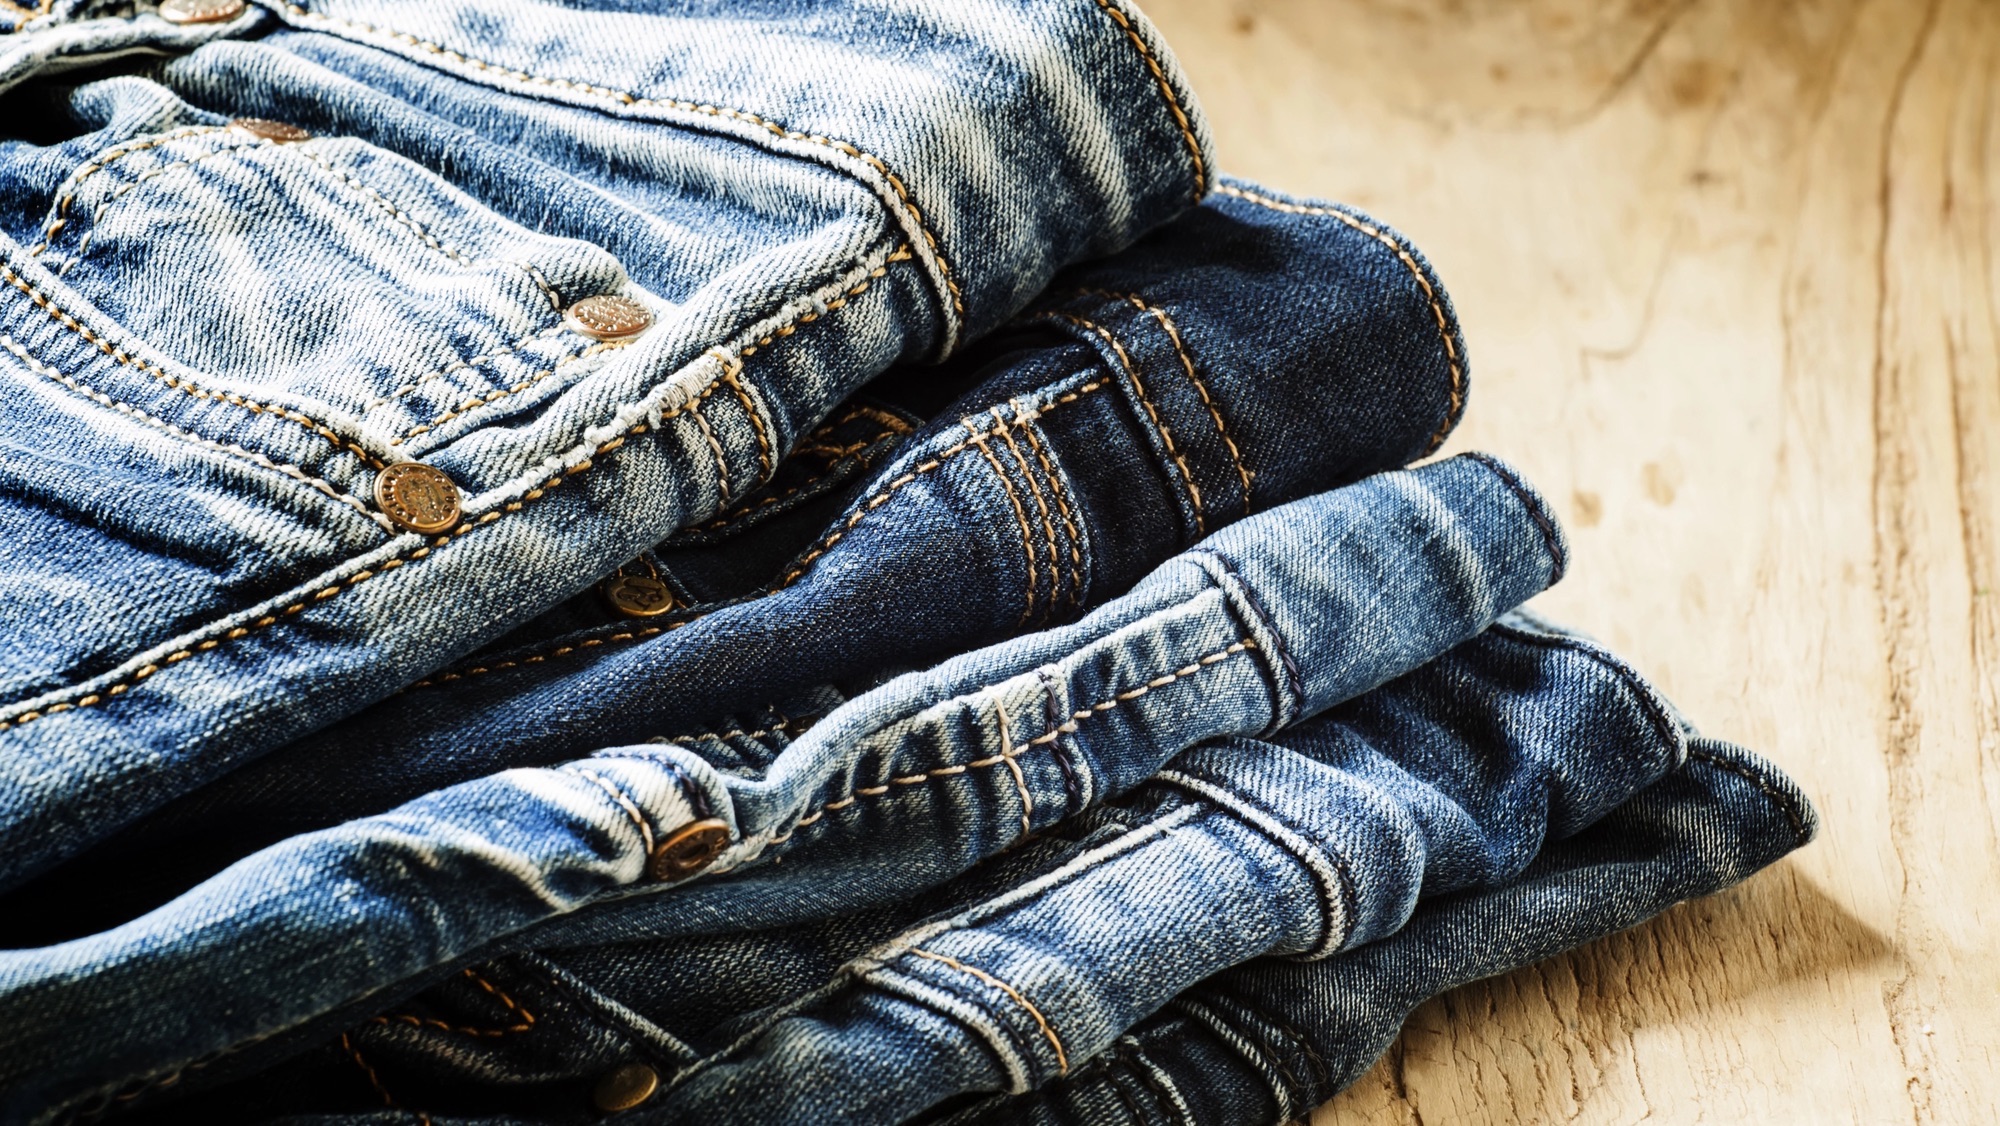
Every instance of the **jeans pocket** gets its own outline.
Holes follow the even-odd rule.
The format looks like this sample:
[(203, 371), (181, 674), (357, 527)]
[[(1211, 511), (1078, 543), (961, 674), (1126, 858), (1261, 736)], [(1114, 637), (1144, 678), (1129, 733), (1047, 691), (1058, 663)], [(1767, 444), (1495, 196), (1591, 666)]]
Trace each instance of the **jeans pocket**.
[(353, 137), (316, 136), (282, 123), (219, 119), (180, 106), (166, 127), (145, 131), (118, 126), (134, 103), (158, 105), (164, 91), (138, 80), (118, 80), (78, 99), (81, 111), (109, 114), (115, 125), (66, 147), (77, 161), (50, 195), (30, 253), (87, 307), (71, 315), (113, 323), (214, 385), (219, 395), (296, 410), (343, 440), (389, 461), (419, 455), (485, 419), (548, 398), (611, 345), (567, 325), (562, 312), (582, 298), (630, 288), (615, 257), (584, 242), (536, 234), (503, 219), (426, 168)]

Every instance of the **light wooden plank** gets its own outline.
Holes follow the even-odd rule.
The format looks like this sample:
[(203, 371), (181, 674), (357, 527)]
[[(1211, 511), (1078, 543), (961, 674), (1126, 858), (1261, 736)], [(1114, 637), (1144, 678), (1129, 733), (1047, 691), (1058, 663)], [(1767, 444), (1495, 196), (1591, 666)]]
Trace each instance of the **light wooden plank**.
[(1587, 949), (1427, 1004), (1377, 1070), (1315, 1116), (1317, 1126), (1461, 1122), (2000, 1122), (2000, 559), (2000, 191), (2000, 6), (1975, 0), (1459, 0), (1148, 0), (1213, 120), (1225, 168), (1283, 189), (1357, 203), (1412, 237), (1436, 263), (1458, 305), (1472, 349), (1473, 405), (1450, 449), (1486, 448), (1519, 464), (1555, 499), (1576, 544), (1572, 575), (1540, 604), (1623, 651), (1710, 732), (1760, 748), (1807, 786), (1826, 821), (1820, 842), (1739, 888)]

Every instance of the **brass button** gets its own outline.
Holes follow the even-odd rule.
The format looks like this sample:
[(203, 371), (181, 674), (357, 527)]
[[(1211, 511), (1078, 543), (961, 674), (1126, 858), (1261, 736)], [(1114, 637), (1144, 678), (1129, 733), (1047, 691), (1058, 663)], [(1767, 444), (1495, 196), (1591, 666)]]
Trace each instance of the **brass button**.
[(649, 1100), (659, 1089), (660, 1079), (658, 1072), (651, 1066), (641, 1063), (633, 1063), (620, 1066), (599, 1078), (592, 1091), (592, 1104), (601, 1112), (614, 1113), (635, 1108)]
[(563, 317), (565, 324), (574, 331), (601, 341), (615, 341), (631, 339), (646, 331), (653, 323), (653, 315), (645, 306), (627, 298), (610, 295), (595, 295), (581, 299), (565, 310)]
[(658, 845), (651, 858), (650, 871), (655, 880), (667, 880), (684, 878), (695, 874), (706, 868), (730, 844), (730, 832), (725, 822), (719, 819), (710, 818), (687, 824)]
[(228, 123), (228, 129), (279, 144), (294, 143), (310, 139), (311, 133), (292, 124), (263, 118), (235, 118)]
[(245, 0), (162, 0), (158, 10), (160, 17), (173, 24), (193, 24), (219, 22), (231, 19), (242, 13), (246, 6)]
[(648, 576), (635, 576), (619, 575), (608, 580), (602, 587), (603, 594), (614, 609), (625, 616), (639, 618), (658, 616), (674, 609), (678, 603), (671, 588), (660, 579)]
[(391, 464), (377, 476), (374, 489), (377, 506), (395, 523), (406, 530), (426, 534), (443, 531), (456, 525), (461, 516), (459, 491), (450, 478), (440, 470), (419, 462)]

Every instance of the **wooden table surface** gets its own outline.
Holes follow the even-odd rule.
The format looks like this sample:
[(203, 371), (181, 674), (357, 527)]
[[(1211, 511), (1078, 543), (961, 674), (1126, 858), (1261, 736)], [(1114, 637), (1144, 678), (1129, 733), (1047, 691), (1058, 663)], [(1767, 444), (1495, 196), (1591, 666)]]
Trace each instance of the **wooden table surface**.
[(1711, 733), (1754, 747), (1799, 779), (1824, 817), (1819, 841), (1744, 885), (1562, 958), (1450, 994), (1421, 1008), (1378, 1068), (1314, 1116), (1314, 1123), (2000, 1123), (2000, 379), (2000, 3), (1957, 0), (1141, 0), (1183, 62), (1214, 126), (1224, 169), (1282, 189), (1350, 202), (1402, 230), (1431, 257), (1456, 301), (1470, 345), (1472, 405), (1448, 450), (1485, 449), (1514, 461), (1552, 498), (1574, 541), (1572, 573), (1538, 606), (1609, 641)]

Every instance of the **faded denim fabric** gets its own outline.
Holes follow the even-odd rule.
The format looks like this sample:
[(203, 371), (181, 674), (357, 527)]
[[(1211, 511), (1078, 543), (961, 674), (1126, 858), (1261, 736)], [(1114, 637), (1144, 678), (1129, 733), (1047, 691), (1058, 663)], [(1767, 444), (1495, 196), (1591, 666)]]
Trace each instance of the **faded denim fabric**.
[[(1215, 738), (1183, 752), (1132, 790), (1052, 822), (932, 890), (785, 926), (709, 911), (695, 926), (673, 925), (678, 912), (590, 918), (530, 933), (512, 953), (474, 965), (287, 1060), (159, 1112), (211, 1121), (384, 1122), (383, 1102), (438, 1122), (591, 1122), (590, 1086), (616, 1067), (644, 1060), (668, 1076), (666, 1091), (620, 1119), (635, 1122), (1277, 1122), (1300, 1116), (1360, 1075), (1388, 1044), (1411, 1007), (1452, 985), (1512, 968), (1637, 922), (1677, 900), (1724, 887), (1811, 839), (1815, 814), (1791, 783), (1749, 752), (1697, 735), (1634, 671), (1593, 643), (1517, 611), (1415, 671), (1278, 733)], [(780, 732), (737, 733), (781, 762), (804, 749)], [(1279, 602), (1296, 589), (1257, 583), (1260, 603)], [(1194, 554), (1229, 555), (1241, 545), (1212, 542)]]
[[(976, 651), (897, 679), (838, 708), (773, 759), (749, 762), (696, 745), (638, 744), (553, 768), (518, 768), (436, 791), (389, 812), (284, 841), (241, 861), (162, 908), (117, 929), (41, 949), (0, 952), (0, 1112), (27, 1118), (141, 1093), (184, 1090), (278, 1058), (466, 962), (526, 944), (600, 943), (635, 930), (657, 939), (782, 926), (906, 899), (1086, 808), (1133, 789), (1185, 748), (1213, 739), (1274, 732), (1421, 666), (1550, 583), (1561, 570), (1561, 538), (1539, 500), (1504, 465), (1463, 456), (1299, 500), (1223, 528), (1081, 621)], [(650, 879), (656, 841), (705, 818), (726, 825), (730, 844), (702, 874), (680, 883)]]
[(1575, 836), (1553, 842), (1512, 883), (1421, 899), (1409, 920), (1393, 935), (1322, 962), (1258, 959), (1217, 975), (1184, 993), (1074, 1072), (1026, 1095), (986, 1099), (927, 1120), (939, 1124), (1179, 1123), (1194, 1126), (1248, 1126), (1296, 1119), (1361, 1077), (1392, 1043), (1406, 1015), (1427, 998), (1471, 981), (1516, 969), (1641, 922), (1675, 903), (1720, 891), (1809, 842), (1817, 830), (1817, 815), (1797, 787), (1771, 764), (1742, 748), (1689, 734), (1686, 763)]
[[(631, 5), (313, 0), (194, 32), (162, 22), (152, 8), (66, 2), (13, 26), (0, 80), (39, 79), (11, 93), (0, 166), (0, 614), (0, 883), (13, 884), (160, 804), (419, 679), (572, 595), (676, 529), (708, 520), (757, 484), (840, 400), (895, 361), (937, 358), (1009, 318), (1067, 262), (1114, 251), (1202, 197), (1213, 182), (1206, 129), (1171, 56), (1123, 0)], [(438, 468), (458, 486), (464, 519), (436, 536), (403, 531), (374, 502), (377, 474), (410, 459)], [(563, 313), (596, 294), (644, 304), (655, 324), (616, 346), (572, 331)], [(209, 33), (228, 34), (151, 70), (64, 89), (64, 66), (186, 46)], [(289, 121), (313, 137), (285, 144), (227, 125), (242, 116)]]
[(655, 618), (627, 619), (590, 590), (459, 664), (162, 808), (0, 900), (0, 945), (32, 947), (123, 923), (265, 844), (387, 810), (432, 790), (512, 767), (557, 764), (617, 743), (687, 739), (733, 711), (749, 726), (794, 731), (809, 713), (767, 708), (811, 685), (838, 683), (855, 692), (884, 676), (1077, 615), (1119, 593), (1176, 551), (1244, 515), (1416, 459), (1441, 441), (1465, 402), (1464, 348), (1440, 284), (1401, 238), (1348, 209), (1288, 201), (1230, 181), (1223, 192), (1119, 254), (1060, 274), (1047, 300), (946, 368), (902, 368), (873, 382), (783, 462), (772, 483), (624, 566), (626, 574), (659, 576), (680, 606)]

